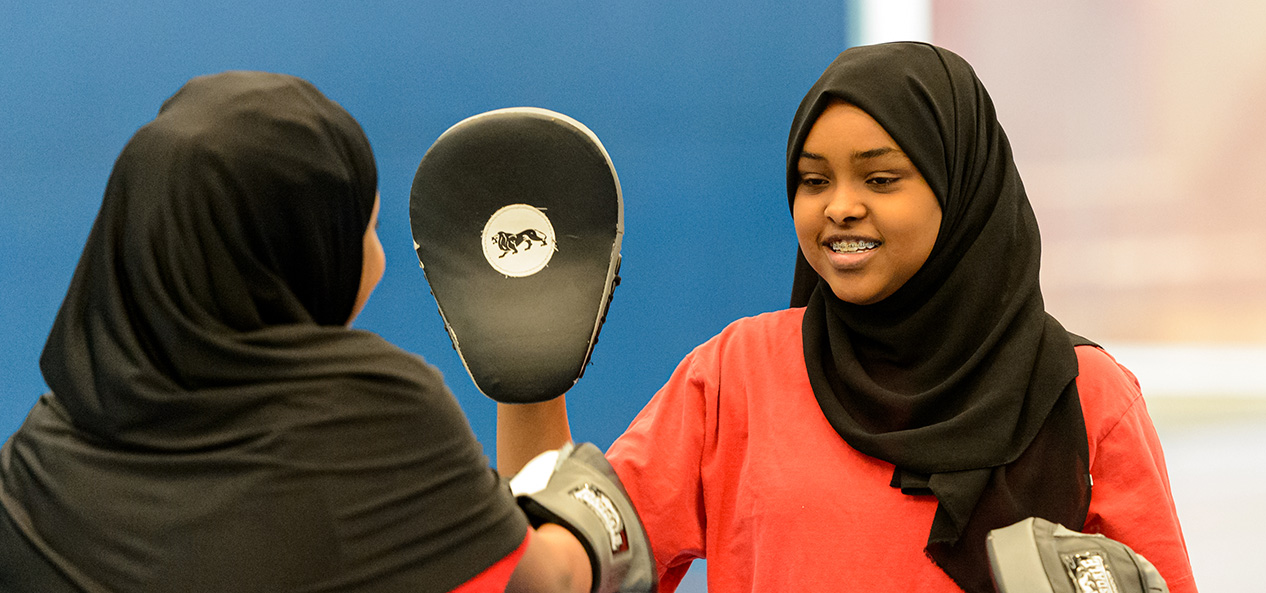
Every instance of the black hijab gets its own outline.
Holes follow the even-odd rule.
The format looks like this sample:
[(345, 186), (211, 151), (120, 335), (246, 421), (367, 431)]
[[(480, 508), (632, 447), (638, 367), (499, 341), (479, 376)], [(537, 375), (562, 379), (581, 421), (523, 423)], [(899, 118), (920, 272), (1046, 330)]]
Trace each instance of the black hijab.
[(359, 287), (363, 240), (376, 197), (377, 175), (369, 143), (354, 118), (303, 79), (268, 73), (232, 72), (193, 79), (163, 105), (156, 119), (137, 132), (116, 161), (101, 208), (42, 356), (40, 365), (50, 389), (2, 451), (0, 502), (39, 552), (87, 591), (447, 591), (518, 547), (527, 527), (436, 370), (371, 333), (346, 328)]
[(1073, 342), (1080, 343), (1045, 312), (1038, 282), (1040, 242), (1036, 221), (987, 92), (964, 59), (944, 49), (921, 43), (892, 43), (848, 49), (832, 63), (802, 101), (790, 133), (787, 167), (788, 197), (794, 201), (800, 152), (812, 124), (829, 103), (841, 100), (861, 108), (882, 125), (922, 173), (940, 203), (943, 218), (935, 245), (923, 267), (889, 298), (868, 306), (841, 302), (798, 253), (792, 306), (807, 306), (803, 325), (805, 356), (813, 390), (826, 417), (852, 448), (896, 465), (892, 486), (908, 494), (932, 494), (939, 500), (926, 552), (967, 591), (992, 591), (984, 543), (987, 531), (1035, 515), (1078, 529), (1083, 525), (1089, 500), (1087, 441), (1074, 381), (1078, 371)]

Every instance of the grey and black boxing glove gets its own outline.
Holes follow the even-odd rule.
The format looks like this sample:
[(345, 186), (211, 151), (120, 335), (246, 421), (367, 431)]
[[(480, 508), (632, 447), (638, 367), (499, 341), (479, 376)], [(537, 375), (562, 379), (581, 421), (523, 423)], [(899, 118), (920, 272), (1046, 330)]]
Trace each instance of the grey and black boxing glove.
[(519, 504), (535, 527), (548, 522), (561, 525), (573, 533), (586, 549), (593, 568), (593, 593), (653, 593), (657, 591), (657, 571), (647, 536), (634, 507), (614, 470), (597, 447), (588, 442), (544, 453), (531, 460), (509, 483)]
[(994, 583), (998, 593), (1168, 593), (1168, 588), (1163, 578), (1149, 561), (1123, 544), (1101, 535), (1079, 533), (1040, 518), (1031, 517), (1008, 527), (992, 530), (987, 539), (987, 549)]

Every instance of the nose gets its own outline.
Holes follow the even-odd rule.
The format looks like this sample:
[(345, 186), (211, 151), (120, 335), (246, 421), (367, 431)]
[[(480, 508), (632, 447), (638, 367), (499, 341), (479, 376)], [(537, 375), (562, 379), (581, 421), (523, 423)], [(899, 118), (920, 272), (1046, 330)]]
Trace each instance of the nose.
[(832, 192), (824, 207), (824, 214), (835, 223), (841, 225), (863, 218), (867, 214), (868, 209), (864, 200), (861, 196), (857, 195), (857, 191), (850, 188), (836, 186), (836, 190)]

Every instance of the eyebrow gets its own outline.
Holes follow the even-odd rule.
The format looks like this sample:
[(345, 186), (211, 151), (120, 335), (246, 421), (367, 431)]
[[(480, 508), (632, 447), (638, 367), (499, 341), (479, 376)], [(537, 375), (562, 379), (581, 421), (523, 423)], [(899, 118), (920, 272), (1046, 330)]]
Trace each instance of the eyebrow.
[[(854, 162), (868, 160), (891, 154), (895, 154), (900, 156), (904, 156), (903, 152), (896, 148), (890, 147), (881, 147), (852, 153), (851, 158)], [(805, 158), (813, 160), (823, 161), (827, 159), (822, 155), (815, 153), (805, 151), (800, 154), (800, 158)]]

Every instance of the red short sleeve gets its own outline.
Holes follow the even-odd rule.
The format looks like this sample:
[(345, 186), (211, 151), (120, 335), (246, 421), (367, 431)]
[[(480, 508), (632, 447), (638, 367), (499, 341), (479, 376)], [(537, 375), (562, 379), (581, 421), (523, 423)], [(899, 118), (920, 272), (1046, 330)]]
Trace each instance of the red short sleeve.
[(1161, 443), (1149, 416), (1137, 381), (1133, 375), (1102, 350), (1092, 347), (1077, 347), (1080, 375), (1077, 384), (1087, 428), (1093, 482), (1091, 503), (1084, 531), (1099, 533), (1128, 545), (1155, 565), (1173, 593), (1192, 593), (1196, 591), (1186, 547), (1171, 492)]

